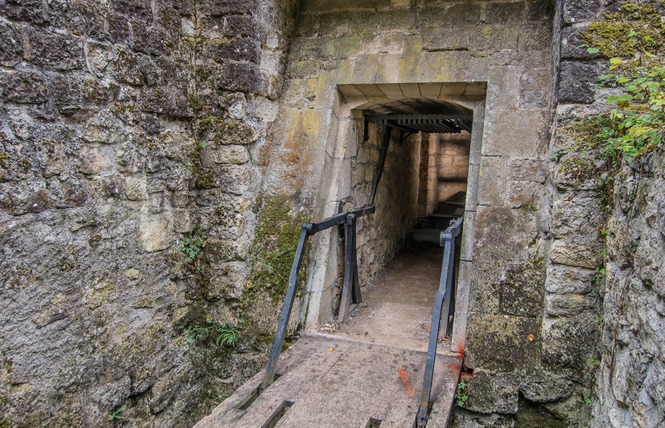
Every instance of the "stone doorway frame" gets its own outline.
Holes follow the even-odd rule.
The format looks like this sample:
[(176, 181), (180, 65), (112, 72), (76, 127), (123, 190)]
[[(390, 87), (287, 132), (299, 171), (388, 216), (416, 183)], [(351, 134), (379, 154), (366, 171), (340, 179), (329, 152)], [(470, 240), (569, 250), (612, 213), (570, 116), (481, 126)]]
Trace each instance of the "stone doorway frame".
[[(473, 263), (473, 249), (481, 154), (484, 128), (487, 82), (438, 82), (434, 83), (337, 84), (335, 100), (326, 122), (328, 126), (320, 130), (325, 133), (324, 165), (320, 177), (314, 214), (316, 218), (324, 218), (333, 215), (340, 203), (351, 195), (351, 158), (355, 156), (363, 129), (362, 122), (362, 110), (385, 102), (411, 98), (425, 98), (458, 104), (473, 111), (473, 116), (464, 227), (462, 239), (454, 322), (452, 337), (452, 350), (464, 353), (470, 290), (470, 275)], [(307, 308), (307, 314), (302, 313), (308, 330), (315, 330), (333, 317), (332, 302), (337, 281), (337, 231), (331, 230), (312, 241), (312, 263), (305, 286), (309, 301), (302, 307)]]

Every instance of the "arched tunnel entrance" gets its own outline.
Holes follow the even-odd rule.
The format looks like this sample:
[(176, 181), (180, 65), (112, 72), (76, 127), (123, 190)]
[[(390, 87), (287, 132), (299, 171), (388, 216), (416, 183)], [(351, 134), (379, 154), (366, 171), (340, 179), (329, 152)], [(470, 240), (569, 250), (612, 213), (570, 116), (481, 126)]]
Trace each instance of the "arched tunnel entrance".
[[(358, 386), (365, 403), (379, 401), (381, 420), (398, 421), (395, 426), (425, 425), (432, 415), (446, 421), (462, 362), (468, 304), (468, 275), (472, 262), (469, 251), (473, 238), (486, 84), (477, 83), (397, 85), (400, 93), (390, 98), (385, 95), (396, 85), (338, 85), (338, 97), (327, 123), (323, 160), (317, 174), (320, 178), (316, 196), (319, 221), (303, 225), (281, 317), (265, 373), (256, 376), (233, 395), (218, 413), (223, 415), (257, 408), (248, 418), (265, 421), (262, 426), (270, 426), (288, 411), (292, 421), (311, 420), (311, 408), (306, 404), (300, 413), (295, 407), (301, 398), (323, 412), (328, 409), (332, 383), (339, 397), (355, 399)], [(307, 333), (285, 352), (281, 352), (295, 298), (299, 272), (307, 243), (311, 241), (305, 299), (298, 312), (306, 309)], [(457, 259), (452, 246), (461, 230), (462, 219), (455, 220), (440, 240), (446, 244), (442, 255), (435, 238), (460, 211), (468, 218)], [(452, 268), (456, 262), (460, 267), (455, 298), (458, 304), (450, 314), (441, 302), (451, 300)], [(357, 407), (359, 414), (351, 416), (368, 426), (375, 418), (368, 404), (357, 406), (355, 401), (343, 408)], [(439, 346), (441, 325), (449, 325), (452, 318), (456, 321), (447, 346)], [(412, 405), (404, 404), (392, 415), (393, 401), (403, 386)], [(408, 372), (423, 379), (418, 403)], [(318, 370), (324, 374), (303, 390), (303, 378)], [(398, 372), (401, 382), (386, 379), (386, 372)], [(420, 96), (404, 94), (405, 89), (417, 90)], [(425, 88), (439, 96), (426, 97)], [(352, 310), (347, 302), (357, 303)], [(366, 293), (366, 300), (357, 297)]]
[[(439, 236), (454, 218), (470, 213), (471, 220), (462, 242), (472, 241), (478, 167), (484, 110), (484, 84), (464, 83), (453, 87), (437, 83), (439, 91), (435, 96), (409, 96), (377, 97), (385, 85), (339, 85), (341, 103), (336, 109), (327, 142), (328, 152), (335, 154), (322, 175), (337, 178), (342, 184), (322, 182), (322, 186), (331, 185), (328, 200), (336, 212), (349, 211), (373, 205), (376, 209), (373, 215), (359, 218), (357, 224), (357, 248), (358, 276), (365, 301), (349, 313), (340, 303), (342, 293), (344, 257), (343, 232), (333, 233), (329, 244), (325, 284), (329, 284), (328, 292), (311, 293), (307, 328), (322, 328), (336, 335), (340, 323), (344, 322), (344, 334), (360, 336), (364, 340), (404, 345), (407, 340), (412, 348), (426, 344), (433, 303), (439, 285), (442, 257)], [(450, 339), (463, 349), (466, 321), (466, 288), (455, 292), (452, 298), (463, 302), (451, 311), (450, 323), (459, 313)], [(455, 262), (460, 268), (461, 286), (465, 269), (469, 269), (471, 260), (465, 260), (463, 244), (457, 251)], [(316, 325), (312, 325), (313, 314), (319, 316)], [(310, 278), (310, 286), (314, 285), (315, 272)]]

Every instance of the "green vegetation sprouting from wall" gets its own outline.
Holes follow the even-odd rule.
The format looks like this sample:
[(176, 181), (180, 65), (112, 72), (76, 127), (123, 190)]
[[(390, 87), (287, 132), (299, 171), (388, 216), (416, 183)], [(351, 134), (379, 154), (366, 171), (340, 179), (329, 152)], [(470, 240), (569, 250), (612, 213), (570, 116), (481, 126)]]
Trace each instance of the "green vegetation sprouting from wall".
[(624, 3), (618, 13), (607, 14), (603, 20), (593, 23), (582, 37), (588, 46), (587, 51), (593, 54), (599, 53), (608, 58), (610, 73), (601, 76), (600, 87), (611, 88), (613, 93), (607, 97), (607, 103), (614, 107), (610, 112), (593, 117), (585, 118), (586, 122), (593, 122), (600, 127), (598, 134), (581, 142), (583, 147), (590, 149), (601, 147), (613, 161), (612, 164), (615, 168), (622, 157), (629, 161), (642, 156), (656, 149), (662, 149), (663, 133), (665, 126), (665, 70), (660, 53), (665, 41), (665, 28), (660, 11), (653, 6)]
[[(251, 281), (246, 284), (246, 295), (250, 296), (260, 290), (268, 292), (275, 302), (283, 300), (287, 288), (291, 268), (295, 255), (303, 223), (311, 219), (305, 211), (293, 212), (288, 202), (288, 198), (283, 195), (266, 195), (260, 202), (261, 210), (257, 224), (252, 259), (252, 266)], [(305, 262), (301, 268), (299, 280), (303, 283), (306, 266)]]

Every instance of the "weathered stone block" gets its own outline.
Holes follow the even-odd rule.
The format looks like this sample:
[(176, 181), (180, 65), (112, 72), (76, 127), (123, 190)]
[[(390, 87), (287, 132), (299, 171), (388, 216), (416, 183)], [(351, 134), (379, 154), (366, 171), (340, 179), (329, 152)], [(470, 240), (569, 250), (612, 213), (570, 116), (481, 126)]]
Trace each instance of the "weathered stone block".
[(45, 76), (41, 73), (28, 71), (20, 72), (0, 73), (0, 95), (4, 101), (8, 101), (20, 104), (41, 104), (47, 100), (48, 92), (48, 83)]
[(579, 34), (583, 31), (586, 31), (586, 28), (581, 28), (577, 26), (569, 26), (571, 27), (566, 27), (561, 30), (561, 58), (565, 60), (566, 59), (587, 60), (598, 57), (600, 54), (591, 54), (587, 52), (586, 48), (580, 46), (584, 44)]
[(84, 174), (91, 175), (98, 174), (111, 166), (110, 158), (107, 157), (102, 154), (102, 148), (100, 147), (96, 148), (82, 147), (79, 155), (80, 163), (78, 171)]
[(590, 152), (584, 155), (578, 152), (572, 152), (564, 155), (558, 162), (550, 162), (550, 174), (551, 180), (556, 187), (563, 190), (599, 190), (605, 185), (601, 175), (606, 171), (605, 162), (600, 153), (594, 152)]
[(490, 413), (513, 414), (518, 412), (518, 389), (513, 379), (507, 376), (501, 376), (500, 374), (477, 370), (472, 378), (466, 379), (467, 385), (465, 391), (469, 398), (464, 408), (472, 411), (486, 414)]
[(17, 63), (22, 59), (23, 51), (22, 42), (21, 44), (22, 38), (20, 32), (14, 25), (4, 22), (0, 22), (0, 62), (4, 65), (11, 66)]
[(151, 252), (163, 250), (169, 247), (173, 242), (172, 227), (171, 222), (169, 217), (160, 214), (143, 218), (142, 218), (139, 224), (139, 237), (143, 247), (146, 252)]
[[(475, 53), (472, 55), (483, 58), (486, 57), (491, 53), (507, 50), (518, 49), (519, 33), (519, 27), (513, 26), (509, 26), (489, 25), (485, 24), (479, 26), (477, 30), (472, 32), (470, 42), (470, 50)], [(497, 64), (500, 65), (514, 65), (515, 61), (512, 57), (510, 62), (505, 64)]]
[(528, 158), (526, 159), (515, 159), (510, 161), (509, 170), (510, 180), (515, 181), (529, 181), (544, 184), (547, 178), (547, 170), (545, 162), (541, 159), (537, 158)]
[(550, 20), (554, 16), (555, 6), (556, 1), (552, 0), (526, 0), (527, 14), (527, 20), (540, 20), (545, 21)]
[(596, 294), (558, 294), (554, 295), (548, 295), (545, 299), (545, 311), (547, 315), (555, 317), (560, 316), (568, 317), (577, 315), (583, 312), (594, 309), (597, 306), (598, 298)]
[(258, 4), (256, 0), (209, 0), (201, 5), (204, 12), (212, 16), (218, 16), (230, 14), (248, 14), (252, 15), (257, 12)]
[(551, 252), (551, 261), (555, 263), (579, 267), (594, 269), (598, 267), (602, 262), (602, 257), (601, 252), (602, 246), (598, 241), (585, 243), (575, 235), (564, 239), (556, 239), (552, 245)]
[(233, 165), (233, 166), (223, 166), (220, 173), (221, 179), (221, 185), (224, 191), (236, 195), (241, 195), (247, 191), (250, 185), (250, 172), (246, 166)]
[(143, 76), (139, 67), (139, 58), (135, 53), (123, 46), (115, 46), (113, 54), (104, 50), (104, 46), (99, 46), (100, 51), (94, 55), (102, 61), (100, 71), (103, 71), (110, 62), (113, 57), (115, 57), (112, 70), (115, 77), (119, 82), (135, 86), (142, 86), (144, 82)]
[(545, 123), (547, 123), (547, 117), (541, 110), (518, 110), (513, 112), (503, 112), (497, 115), (492, 115), (492, 132), (486, 135), (483, 141), (482, 150), (483, 155), (490, 155), (494, 156), (501, 155), (505, 156), (512, 155), (537, 158), (547, 139), (543, 131)]
[(500, 302), (500, 311), (505, 314), (517, 316), (538, 316), (542, 310), (543, 293), (545, 274), (543, 267), (533, 261), (528, 263), (513, 263), (507, 268), (499, 285), (501, 295)]
[(26, 51), (26, 60), (35, 65), (55, 70), (64, 71), (82, 69), (85, 64), (82, 39), (66, 35), (43, 32), (32, 29), (28, 29), (27, 36), (29, 47)]
[[(550, 26), (545, 26), (539, 23), (537, 24), (531, 24), (523, 25), (520, 30), (518, 46), (521, 51), (536, 50), (542, 53), (543, 52), (552, 49), (552, 35)], [(550, 80), (551, 78), (551, 70), (550, 72)]]
[(108, 38), (108, 32), (105, 28), (106, 22), (106, 16), (109, 10), (106, 4), (94, 1), (69, 2), (65, 1), (52, 1), (46, 10), (51, 27), (67, 29), (76, 35), (86, 35), (98, 40), (104, 40)]
[(241, 299), (243, 291), (246, 287), (244, 280), (247, 273), (248, 267), (246, 263), (242, 262), (229, 262), (216, 265), (211, 266), (212, 272), (210, 280), (210, 287), (208, 290), (208, 297), (215, 299)]
[(572, 0), (574, 1), (569, 1), (564, 4), (563, 13), (563, 19), (566, 24), (573, 24), (592, 20), (600, 18), (603, 11), (603, 0)]
[(350, 29), (352, 34), (359, 34), (369, 32), (377, 32), (388, 33), (400, 28), (413, 28), (417, 25), (418, 17), (415, 13), (411, 13), (400, 10), (393, 9), (388, 10), (371, 11), (356, 13), (356, 17)]
[(519, 104), (521, 108), (528, 109), (547, 109), (552, 103), (551, 91), (550, 87), (552, 83), (552, 72), (549, 68), (545, 70), (541, 70), (525, 71), (520, 77), (520, 100)]
[(235, 38), (230, 40), (225, 40), (217, 43), (213, 42), (208, 44), (205, 54), (219, 63), (223, 63), (229, 60), (234, 61), (247, 61), (256, 64), (260, 63), (259, 52), (259, 48), (254, 40), (241, 38)]
[(148, 196), (146, 181), (144, 177), (127, 177), (125, 185), (125, 191), (127, 199), (135, 201), (139, 201), (146, 200)]
[(594, 102), (595, 97), (594, 85), (597, 81), (601, 71), (600, 64), (593, 62), (584, 62), (562, 61), (559, 73), (559, 80), (557, 90), (557, 97), (560, 102), (565, 102), (589, 104)]
[(315, 75), (319, 73), (322, 69), (324, 65), (324, 62), (317, 60), (306, 60), (299, 61), (293, 61), (288, 64), (286, 72), (288, 76), (293, 77), (303, 77)]
[[(521, 317), (505, 315), (495, 315), (474, 312), (469, 314), (467, 333), (467, 347), (465, 363), (472, 367), (482, 365), (483, 370), (494, 370), (511, 371), (515, 369), (531, 367), (540, 359), (540, 351), (541, 321), (539, 317)], [(533, 340), (530, 340), (531, 335), (533, 335)]]
[(111, 13), (108, 17), (108, 30), (110, 34), (112, 40), (116, 42), (129, 42), (131, 38), (131, 33), (128, 20), (125, 16), (115, 13)]
[(221, 263), (235, 261), (242, 261), (247, 260), (249, 253), (249, 243), (244, 241), (234, 240), (222, 240), (218, 241), (208, 241), (206, 245), (206, 253), (211, 263)]
[(212, 121), (204, 123), (198, 122), (201, 127), (200, 134), (200, 138), (204, 143), (228, 145), (248, 145), (256, 141), (260, 135), (259, 130), (252, 126), (245, 123), (232, 121), (224, 122), (212, 119)]
[(546, 193), (546, 187), (540, 183), (532, 182), (526, 182), (514, 181), (510, 183), (509, 198), (511, 207), (518, 209), (525, 214), (534, 214), (540, 210)]
[(566, 376), (557, 375), (553, 373), (529, 370), (520, 377), (519, 384), (519, 389), (526, 399), (532, 402), (540, 403), (545, 402), (553, 402), (568, 398), (573, 394), (573, 384)]
[(140, 23), (134, 20), (132, 23), (132, 28), (134, 35), (134, 41), (133, 48), (135, 51), (156, 56), (163, 55), (165, 51), (165, 42), (170, 41), (171, 45), (177, 42), (171, 36), (170, 40), (162, 29), (151, 28), (147, 27), (144, 23)]
[[(312, 39), (307, 39), (303, 38), (295, 39), (291, 42), (290, 49), (296, 57), (305, 58), (329, 58), (334, 50), (336, 45), (345, 46), (348, 37), (351, 37), (357, 41), (356, 43), (351, 45), (351, 49), (356, 52), (358, 48), (360, 40), (360, 36), (356, 35), (357, 36), (348, 36), (337, 38), (333, 40), (316, 38)], [(347, 52), (346, 56), (342, 56), (346, 59), (350, 54)]]
[(569, 266), (559, 265), (549, 265), (547, 273), (547, 278), (545, 284), (546, 291), (549, 293), (562, 294), (568, 293), (585, 294), (590, 292), (593, 288), (596, 275), (595, 270), (578, 268)]
[(185, 89), (176, 87), (168, 86), (166, 87), (144, 88), (141, 92), (138, 108), (143, 112), (163, 114), (179, 118), (189, 118), (192, 114)]
[(470, 43), (470, 35), (474, 30), (474, 26), (462, 27), (457, 26), (453, 27), (434, 27), (423, 31), (423, 40), (422, 44), (424, 50), (431, 51), (462, 50), (468, 50)]
[(126, 141), (127, 135), (120, 121), (108, 113), (100, 113), (90, 120), (84, 130), (83, 139), (88, 142), (95, 143), (112, 144)]
[(543, 357), (549, 364), (576, 369), (580, 378), (585, 371), (588, 359), (593, 354), (596, 344), (595, 339), (598, 333), (598, 323), (595, 319), (595, 315), (591, 313), (583, 313), (575, 317), (557, 318), (545, 318), (542, 325), (543, 345)]
[(114, 98), (117, 93), (118, 89), (117, 85), (111, 82), (101, 82), (97, 79), (83, 79), (73, 78), (63, 75), (57, 75), (53, 80), (51, 84), (51, 95), (56, 106), (62, 114), (70, 114), (81, 111), (90, 106), (90, 104), (97, 105), (102, 105), (110, 103)]
[(234, 15), (225, 17), (223, 28), (224, 34), (231, 37), (241, 37), (258, 38), (260, 30), (254, 17), (250, 15)]
[(50, 194), (49, 194), (48, 190), (39, 190), (28, 198), (25, 203), (27, 212), (36, 213), (42, 212), (50, 208), (51, 206)]
[(507, 188), (506, 178), (508, 167), (508, 159), (501, 157), (493, 157), (483, 156), (481, 160), (478, 189), (478, 204), (489, 205), (497, 207), (502, 207), (506, 205), (506, 195), (502, 192), (497, 192), (496, 188)]
[(0, 3), (0, 15), (5, 16), (11, 20), (15, 21), (24, 22), (39, 26), (46, 23), (45, 13), (43, 9), (43, 3), (39, 0), (7, 0)]
[(516, 3), (488, 3), (486, 10), (486, 22), (492, 24), (508, 25), (517, 23), (522, 21), (525, 7), (523, 2)]
[(228, 62), (223, 65), (222, 69), (222, 73), (217, 82), (217, 86), (221, 89), (245, 92), (255, 92), (259, 87), (261, 76), (259, 69), (256, 65), (252, 64), (236, 63)]
[(306, 11), (320, 12), (332, 10), (337, 10), (367, 8), (387, 7), (390, 6), (390, 0), (368, 0), (360, 4), (353, 0), (304, 0), (300, 7)]
[(419, 24), (427, 28), (431, 28), (457, 26), (463, 23), (472, 24), (476, 24), (480, 23), (480, 16), (481, 8), (479, 4), (454, 4), (447, 8), (439, 6), (431, 6), (423, 8), (420, 12), (419, 19)]
[(579, 197), (577, 198), (558, 198), (553, 202), (552, 214), (551, 231), (556, 238), (560, 238), (568, 235), (585, 236), (590, 240), (601, 239), (600, 230), (605, 217), (603, 210), (603, 202), (598, 198), (589, 198)]
[(246, 164), (249, 160), (249, 154), (247, 148), (243, 146), (234, 145), (230, 146), (224, 146), (212, 149), (213, 151), (211, 155), (214, 162), (222, 164)]
[(152, 12), (150, 0), (109, 0), (110, 7), (116, 12), (132, 18), (140, 18), (144, 22), (150, 22), (152, 17)]
[(42, 162), (43, 166), (42, 175), (46, 178), (48, 178), (61, 173), (67, 169), (68, 158), (65, 152), (65, 145), (60, 141), (54, 139), (38, 140), (37, 149), (42, 157)]

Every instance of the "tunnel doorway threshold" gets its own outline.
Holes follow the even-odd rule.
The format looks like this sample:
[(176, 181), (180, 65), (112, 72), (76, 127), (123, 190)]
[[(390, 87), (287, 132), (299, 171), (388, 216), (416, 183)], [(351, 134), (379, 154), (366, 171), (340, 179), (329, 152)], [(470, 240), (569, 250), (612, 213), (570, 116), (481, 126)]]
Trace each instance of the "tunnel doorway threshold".
[[(321, 335), (342, 338), (348, 340), (394, 347), (416, 351), (426, 351), (432, 314), (432, 307), (439, 285), (443, 248), (437, 244), (410, 241), (383, 270), (369, 280), (363, 291), (364, 301), (356, 306), (344, 322), (325, 323), (317, 332)], [(445, 329), (440, 329), (438, 352), (446, 354), (450, 352), (449, 340), (443, 336)]]

